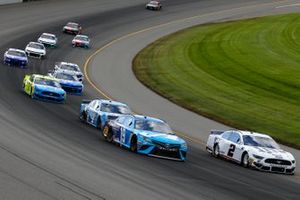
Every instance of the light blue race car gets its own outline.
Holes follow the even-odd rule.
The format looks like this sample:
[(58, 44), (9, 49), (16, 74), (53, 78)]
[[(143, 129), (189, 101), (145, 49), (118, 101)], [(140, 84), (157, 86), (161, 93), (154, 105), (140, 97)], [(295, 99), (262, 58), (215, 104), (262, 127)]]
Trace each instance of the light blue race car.
[(186, 160), (187, 148), (187, 143), (181, 138), (175, 135), (172, 131), (167, 123), (159, 119), (145, 116), (137, 115), (124, 115), (119, 117), (115, 120), (109, 121), (104, 127), (102, 133), (104, 138), (109, 142), (114, 142), (124, 147), (129, 149), (133, 152), (137, 152), (138, 153), (156, 157), (169, 159), (182, 161)]
[(117, 118), (122, 115), (126, 114), (130, 114), (131, 112), (130, 108), (125, 104), (120, 102), (108, 100), (100, 99), (96, 99), (91, 101), (89, 100), (83, 100), (80, 107), (80, 120), (89, 124), (97, 128), (102, 129), (106, 123), (110, 120), (116, 119)]

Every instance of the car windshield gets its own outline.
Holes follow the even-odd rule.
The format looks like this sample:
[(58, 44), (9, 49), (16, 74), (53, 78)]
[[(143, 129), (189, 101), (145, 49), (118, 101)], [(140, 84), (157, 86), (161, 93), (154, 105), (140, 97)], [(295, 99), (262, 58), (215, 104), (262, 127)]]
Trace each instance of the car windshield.
[(10, 55), (24, 57), (26, 57), (26, 54), (23, 52), (21, 52), (13, 50), (9, 50), (8, 53)]
[(79, 71), (77, 67), (78, 66), (67, 64), (61, 64), (60, 67), (62, 69), (74, 71)]
[(76, 81), (76, 78), (72, 75), (64, 73), (58, 73), (56, 76), (56, 78), (64, 80)]
[(45, 34), (41, 35), (41, 38), (53, 40), (55, 40), (55, 37), (51, 35), (48, 35)]
[(135, 123), (135, 129), (139, 130), (150, 131), (156, 132), (165, 133), (169, 134), (173, 132), (172, 131), (170, 127), (166, 123), (158, 121), (155, 121), (147, 119), (137, 119)]
[(48, 86), (57, 87), (59, 88), (60, 86), (61, 85), (57, 82), (53, 80), (45, 78), (43, 78), (37, 77), (39, 78), (35, 78), (34, 83), (37, 84), (44, 85)]
[(100, 109), (102, 112), (106, 112), (120, 114), (130, 114), (131, 112), (129, 108), (127, 106), (123, 105), (119, 105), (104, 103), (101, 104), (101, 109)]
[(74, 28), (78, 28), (78, 24), (74, 23), (68, 23), (67, 26), (70, 27)]
[(258, 136), (250, 135), (243, 135), (244, 145), (251, 146), (263, 147), (272, 148), (278, 149), (279, 147), (277, 143), (271, 138)]
[(32, 48), (40, 49), (44, 49), (44, 46), (42, 44), (34, 43), (30, 43), (28, 46)]
[(150, 1), (150, 4), (157, 5), (160, 3), (156, 1)]
[(78, 40), (84, 41), (88, 41), (88, 38), (83, 36), (76, 36), (75, 39)]

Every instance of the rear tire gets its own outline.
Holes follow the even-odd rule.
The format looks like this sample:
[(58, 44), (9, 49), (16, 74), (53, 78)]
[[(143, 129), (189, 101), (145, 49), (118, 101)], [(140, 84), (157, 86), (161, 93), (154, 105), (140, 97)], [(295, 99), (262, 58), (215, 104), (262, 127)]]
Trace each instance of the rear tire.
[(220, 152), (219, 145), (217, 144), (215, 144), (213, 150), (213, 156), (217, 158), (220, 156)]
[(87, 115), (85, 111), (83, 111), (80, 116), (80, 120), (85, 123), (87, 123)]
[(105, 125), (105, 126), (102, 132), (103, 136), (106, 140), (107, 142), (112, 143), (113, 139), (113, 135), (111, 130), (110, 129), (108, 125)]
[(130, 151), (131, 151), (135, 153), (137, 152), (137, 140), (136, 136), (134, 136), (131, 138), (130, 147)]

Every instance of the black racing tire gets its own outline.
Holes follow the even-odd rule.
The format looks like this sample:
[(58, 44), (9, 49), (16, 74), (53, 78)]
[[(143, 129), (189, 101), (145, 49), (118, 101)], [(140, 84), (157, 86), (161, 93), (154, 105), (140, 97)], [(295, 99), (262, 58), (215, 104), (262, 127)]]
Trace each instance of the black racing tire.
[(134, 134), (131, 139), (130, 146), (130, 151), (134, 152), (135, 154), (137, 151), (137, 138)]
[(242, 166), (246, 168), (250, 167), (249, 166), (249, 156), (247, 152), (244, 152), (242, 155), (241, 160), (241, 164), (240, 162), (241, 166)]
[(212, 155), (217, 158), (220, 157), (220, 149), (218, 144), (216, 143), (213, 148), (213, 150)]
[(83, 111), (80, 115), (80, 119), (82, 122), (87, 123), (87, 115), (85, 111)]

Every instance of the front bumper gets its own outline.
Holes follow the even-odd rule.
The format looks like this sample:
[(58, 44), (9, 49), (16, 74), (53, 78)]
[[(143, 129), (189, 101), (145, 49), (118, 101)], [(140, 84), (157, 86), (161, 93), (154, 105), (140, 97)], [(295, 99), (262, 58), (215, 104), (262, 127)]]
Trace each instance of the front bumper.
[(147, 142), (138, 142), (138, 153), (143, 154), (147, 154), (145, 155), (161, 158), (168, 159), (172, 160), (185, 161), (186, 159), (187, 150), (182, 148), (181, 147), (179, 144), (173, 145), (169, 145), (155, 144)]
[(39, 58), (41, 58), (45, 57), (45, 54), (37, 52), (30, 51), (26, 51), (26, 54), (30, 57)]
[(47, 101), (53, 102), (62, 103), (65, 101), (65, 95), (62, 95), (55, 93), (44, 91), (40, 92), (35, 92), (32, 97), (35, 99)]
[(4, 64), (13, 65), (24, 67), (27, 66), (28, 62), (29, 61), (15, 59), (11, 58), (4, 58)]
[(253, 158), (251, 158), (249, 163), (252, 168), (262, 171), (270, 172), (274, 173), (287, 174), (294, 174), (296, 166), (292, 161), (290, 165), (286, 163), (287, 164), (276, 164), (264, 162), (266, 161), (266, 159), (260, 160)]

